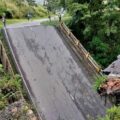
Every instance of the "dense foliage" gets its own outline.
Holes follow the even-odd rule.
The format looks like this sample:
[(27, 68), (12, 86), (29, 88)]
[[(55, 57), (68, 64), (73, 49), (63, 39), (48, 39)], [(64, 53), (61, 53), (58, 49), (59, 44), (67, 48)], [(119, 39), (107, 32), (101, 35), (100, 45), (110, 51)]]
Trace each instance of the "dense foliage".
[(47, 8), (49, 11), (56, 12), (60, 12), (62, 8), (63, 10), (67, 9), (68, 5), (70, 4), (72, 0), (44, 0), (44, 4)]
[(43, 17), (47, 15), (47, 10), (46, 10), (41, 6), (36, 4), (34, 0), (0, 0), (0, 18), (3, 14), (4, 13), (5, 13), (7, 18), (21, 18), (26, 17), (29, 12), (33, 17)]
[(19, 75), (16, 75), (13, 77), (4, 71), (3, 67), (0, 63), (0, 110), (1, 110), (9, 104), (13, 103), (13, 102), (17, 101), (22, 98), (22, 91), (21, 93), (22, 89), (21, 91), (22, 87), (22, 83)]
[(110, 64), (113, 60), (115, 60), (118, 54), (120, 54), (120, 1), (118, 0), (73, 0), (47, 0), (52, 9), (57, 9), (62, 6), (70, 13), (73, 18), (69, 25), (72, 30), (72, 31), (78, 38), (86, 48), (92, 55), (98, 63), (99, 63), (104, 67), (105, 67)]
[(120, 120), (120, 107), (113, 106), (113, 107), (107, 110), (107, 113), (105, 117), (103, 118), (98, 119), (100, 120)]
[(116, 59), (117, 55), (120, 54), (120, 4), (119, 0), (105, 1), (100, 1), (96, 0), (92, 1), (88, 0), (74, 0), (77, 2), (73, 2), (70, 6), (69, 4), (69, 11), (73, 16), (73, 20), (72, 20), (70, 25), (72, 30), (76, 36), (80, 39), (82, 43), (90, 52), (93, 56), (101, 65), (106, 67), (109, 64), (115, 59)]
[(101, 85), (106, 81), (107, 77), (106, 76), (102, 76), (100, 75), (95, 77), (94, 89), (97, 91), (98, 91)]

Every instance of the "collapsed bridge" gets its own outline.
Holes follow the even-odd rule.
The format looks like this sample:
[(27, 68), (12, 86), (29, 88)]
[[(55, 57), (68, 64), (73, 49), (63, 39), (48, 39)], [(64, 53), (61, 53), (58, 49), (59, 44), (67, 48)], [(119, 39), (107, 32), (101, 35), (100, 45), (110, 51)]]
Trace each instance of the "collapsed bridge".
[[(35, 25), (28, 25), (26, 26), (23, 25), (19, 26), (10, 26), (3, 29), (3, 32), (12, 55), (12, 57), (18, 71), (22, 77), (24, 83), (26, 87), (39, 116), (43, 120), (86, 120), (92, 118), (96, 119), (99, 116), (105, 116), (106, 107), (103, 102), (100, 98), (98, 94), (93, 90), (92, 84), (92, 80), (96, 70), (91, 70), (93, 69), (90, 64), (86, 66), (86, 62), (82, 55), (80, 55), (75, 45), (69, 44), (69, 37), (65, 36), (65, 32), (66, 31), (62, 32), (62, 25), (59, 30), (56, 28), (51, 26)], [(86, 57), (89, 57), (88, 53)]]

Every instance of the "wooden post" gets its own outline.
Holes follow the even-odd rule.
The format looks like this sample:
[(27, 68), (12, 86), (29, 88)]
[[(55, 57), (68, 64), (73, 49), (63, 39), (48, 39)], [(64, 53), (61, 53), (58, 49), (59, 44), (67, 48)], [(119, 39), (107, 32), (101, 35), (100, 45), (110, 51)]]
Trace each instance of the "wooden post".
[(3, 65), (5, 70), (11, 74), (12, 74), (14, 78), (14, 72), (8, 57), (5, 49), (1, 41), (0, 42), (0, 53), (1, 61)]
[(81, 55), (82, 53), (84, 60), (85, 58), (87, 63), (88, 62), (90, 66), (94, 69), (95, 72), (100, 73), (101, 72), (101, 68), (92, 57), (91, 57), (89, 52), (87, 52), (87, 51), (79, 41), (72, 33), (68, 27), (62, 22), (60, 22), (60, 28), (63, 33), (69, 38), (67, 39), (70, 39), (74, 45), (78, 47), (79, 50), (80, 48)]

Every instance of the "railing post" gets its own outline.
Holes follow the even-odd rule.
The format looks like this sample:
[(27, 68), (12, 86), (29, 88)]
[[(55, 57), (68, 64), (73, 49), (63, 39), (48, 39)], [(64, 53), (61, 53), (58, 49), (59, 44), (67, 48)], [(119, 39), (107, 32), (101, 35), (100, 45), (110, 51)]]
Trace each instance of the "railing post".
[(10, 62), (8, 56), (4, 47), (1, 41), (0, 42), (0, 53), (1, 61), (3, 65), (5, 70), (14, 76), (14, 71), (13, 70)]
[(66, 26), (64, 22), (60, 22), (60, 27), (61, 31), (63, 31), (69, 38), (70, 40), (71, 38), (71, 43), (72, 41), (74, 45), (79, 48), (81, 52), (85, 58), (88, 62), (90, 65), (91, 63), (91, 65), (97, 73), (100, 73), (101, 72), (101, 68), (92, 57), (88, 51), (87, 53), (87, 51), (80, 42), (72, 33), (68, 27)]

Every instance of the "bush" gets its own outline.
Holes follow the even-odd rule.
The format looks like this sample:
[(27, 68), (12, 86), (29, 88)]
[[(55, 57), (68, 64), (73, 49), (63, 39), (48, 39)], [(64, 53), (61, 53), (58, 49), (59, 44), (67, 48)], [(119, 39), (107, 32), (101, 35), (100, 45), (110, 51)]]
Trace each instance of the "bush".
[(4, 109), (6, 105), (5, 102), (1, 101), (0, 102), (0, 110)]
[(0, 6), (0, 18), (2, 18), (2, 16), (6, 9), (5, 8)]
[(37, 17), (37, 16), (39, 17), (43, 17), (47, 15), (47, 10), (46, 10), (41, 6), (40, 5), (36, 6), (31, 6), (23, 2), (19, 2), (19, 5), (17, 2), (10, 0), (12, 1), (1, 1), (0, 4), (0, 17), (2, 17), (3, 13), (5, 13), (7, 18), (22, 18), (26, 17), (29, 12), (32, 16)]
[(21, 91), (22, 85), (21, 80), (19, 75), (14, 76), (14, 79), (13, 77), (9, 75), (4, 73), (2, 77), (1, 75), (0, 86), (0, 110), (2, 109), (9, 104), (19, 100), (19, 98), (20, 100), (22, 96), (21, 93), (22, 95)]
[(14, 19), (15, 18), (20, 18), (21, 16), (21, 12), (19, 11), (19, 7), (18, 7), (13, 3), (9, 3), (9, 2), (5, 4), (7, 4), (6, 7), (7, 5), (7, 10), (11, 12)]
[(10, 18), (8, 19), (13, 18), (13, 15), (11, 11), (9, 10), (7, 10), (4, 12), (6, 16), (6, 18)]
[(47, 9), (46, 11), (43, 7), (39, 6), (36, 6), (38, 7), (34, 7), (35, 16), (43, 17), (47, 16)]
[(94, 86), (95, 90), (97, 90), (98, 91), (101, 85), (105, 82), (107, 77), (104, 75), (105, 76), (98, 75), (100, 76), (95, 77), (95, 81)]
[(119, 107), (113, 106), (113, 107), (107, 110), (107, 113), (105, 117), (104, 118), (100, 118), (97, 120), (120, 120), (120, 105)]

